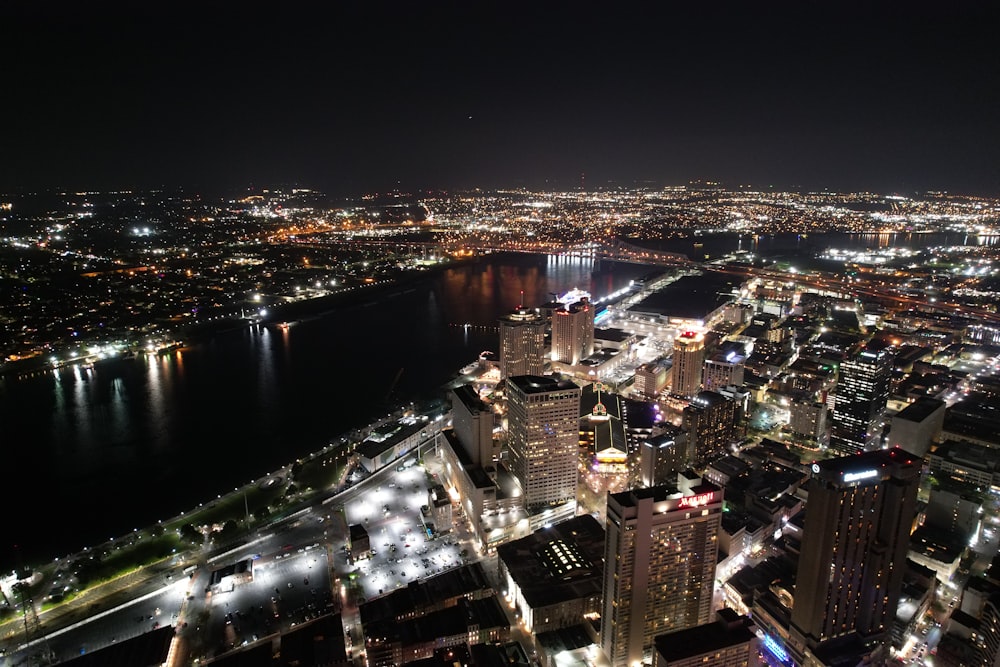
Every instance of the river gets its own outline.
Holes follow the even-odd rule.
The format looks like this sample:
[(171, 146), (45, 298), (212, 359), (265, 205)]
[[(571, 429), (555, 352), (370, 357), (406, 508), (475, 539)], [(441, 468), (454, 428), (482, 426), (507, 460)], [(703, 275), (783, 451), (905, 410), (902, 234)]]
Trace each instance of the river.
[(2, 431), (5, 510), (0, 571), (68, 554), (180, 513), (320, 448), (335, 438), (385, 415), (393, 404), (445, 396), (441, 389), (460, 368), (497, 345), (496, 318), (521, 303), (536, 306), (576, 286), (598, 297), (611, 293), (653, 270), (642, 265), (536, 255), (492, 255), (404, 284), (377, 300), (292, 324), (288, 329), (263, 324), (221, 334), (164, 356), (149, 355), (88, 369), (66, 368), (23, 379), (0, 378), (0, 427)]
[[(410, 281), (377, 300), (297, 322), (285, 330), (269, 324), (224, 333), (169, 354), (122, 361), (90, 370), (66, 368), (25, 379), (0, 378), (0, 442), (3, 451), (4, 533), (0, 541), (0, 571), (75, 552), (180, 513), (273, 470), (387, 413), (390, 405), (445, 395), (441, 389), (458, 369), (497, 346), (496, 318), (518, 305), (537, 306), (577, 286), (600, 298), (655, 270), (644, 265), (542, 255), (501, 254), (488, 256)], [(670, 251), (714, 255), (742, 248), (770, 255), (811, 256), (829, 245), (860, 248), (892, 245), (992, 245), (998, 241), (960, 235), (786, 235), (760, 236), (722, 234), (675, 240), (660, 246)]]

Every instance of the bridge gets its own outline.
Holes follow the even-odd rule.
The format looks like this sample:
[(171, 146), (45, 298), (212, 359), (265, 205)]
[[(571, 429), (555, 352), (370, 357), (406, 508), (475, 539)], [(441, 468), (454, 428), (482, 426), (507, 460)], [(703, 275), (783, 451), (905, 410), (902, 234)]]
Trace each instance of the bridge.
[(553, 242), (504, 240), (499, 243), (489, 243), (484, 239), (464, 239), (445, 242), (403, 241), (396, 239), (367, 237), (346, 239), (323, 235), (299, 237), (292, 242), (315, 245), (385, 248), (397, 252), (427, 256), (441, 254), (512, 252), (601, 259), (683, 269), (721, 272), (741, 275), (747, 278), (760, 277), (789, 282), (849, 298), (860, 296), (883, 301), (901, 307), (919, 307), (933, 312), (977, 318), (988, 324), (1000, 324), (1000, 314), (987, 308), (955, 303), (929, 303), (922, 298), (896, 294), (870, 285), (832, 276), (812, 276), (751, 267), (722, 266), (693, 260), (682, 254), (652, 249), (615, 239), (562, 244)]
[(367, 247), (390, 250), (396, 253), (425, 256), (440, 254), (515, 252), (592, 258), (664, 266), (699, 268), (703, 266), (683, 254), (647, 248), (616, 239), (568, 244), (540, 241), (519, 241), (505, 240), (498, 243), (480, 239), (451, 240), (446, 242), (401, 240), (389, 238), (363, 237), (342, 238), (325, 235), (299, 236), (288, 241), (296, 244), (333, 247), (341, 246), (354, 248)]

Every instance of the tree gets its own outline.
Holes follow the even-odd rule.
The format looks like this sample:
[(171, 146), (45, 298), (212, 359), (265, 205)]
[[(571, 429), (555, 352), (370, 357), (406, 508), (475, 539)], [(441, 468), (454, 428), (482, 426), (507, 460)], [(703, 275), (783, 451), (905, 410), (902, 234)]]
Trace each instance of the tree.
[(180, 527), (180, 534), (183, 539), (193, 543), (198, 543), (203, 540), (203, 536), (194, 525), (190, 523), (186, 523)]

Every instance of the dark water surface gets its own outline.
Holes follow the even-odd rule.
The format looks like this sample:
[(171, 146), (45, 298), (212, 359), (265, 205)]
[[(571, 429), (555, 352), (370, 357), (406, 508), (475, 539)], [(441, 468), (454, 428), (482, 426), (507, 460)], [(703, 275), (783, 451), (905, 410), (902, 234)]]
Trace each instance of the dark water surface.
[(461, 367), (497, 346), (496, 319), (519, 303), (538, 305), (574, 287), (590, 290), (595, 298), (613, 292), (653, 269), (638, 265), (533, 255), (495, 255), (406, 284), (373, 302), (292, 324), (286, 331), (272, 324), (228, 332), (167, 355), (116, 361), (90, 370), (68, 368), (27, 379), (0, 378), (0, 443), (3, 453), (4, 534), (0, 540), (0, 568), (6, 571), (21, 559), (28, 564), (70, 553), (181, 513), (321, 447), (341, 435), (386, 414), (394, 403), (434, 397)]

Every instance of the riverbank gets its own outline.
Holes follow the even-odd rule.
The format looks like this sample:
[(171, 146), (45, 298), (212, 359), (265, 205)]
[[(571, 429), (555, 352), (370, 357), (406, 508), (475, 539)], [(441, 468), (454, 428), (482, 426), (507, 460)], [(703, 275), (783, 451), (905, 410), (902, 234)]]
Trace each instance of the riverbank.
[(0, 379), (11, 377), (29, 377), (56, 369), (121, 361), (149, 354), (157, 354), (188, 344), (204, 341), (217, 336), (260, 324), (275, 324), (314, 320), (335, 313), (365, 306), (379, 300), (401, 294), (433, 278), (449, 268), (478, 261), (485, 255), (478, 255), (473, 257), (452, 259), (421, 269), (402, 272), (394, 278), (348, 288), (338, 292), (301, 300), (272, 302), (265, 307), (266, 314), (249, 317), (209, 317), (197, 322), (158, 332), (155, 337), (164, 343), (147, 350), (145, 343), (146, 336), (120, 344), (117, 352), (102, 356), (76, 351), (71, 348), (52, 350), (49, 354), (39, 355), (30, 358), (0, 363)]

